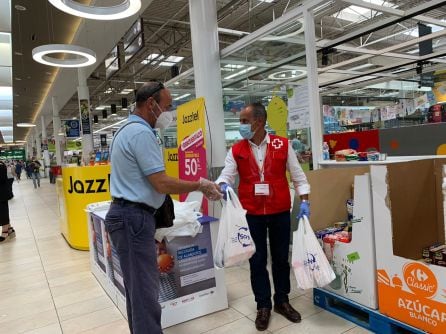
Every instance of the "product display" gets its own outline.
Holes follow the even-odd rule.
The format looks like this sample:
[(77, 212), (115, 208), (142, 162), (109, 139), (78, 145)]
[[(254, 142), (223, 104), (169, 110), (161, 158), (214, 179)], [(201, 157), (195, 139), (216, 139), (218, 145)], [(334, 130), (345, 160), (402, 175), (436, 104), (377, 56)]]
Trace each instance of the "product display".
[(364, 152), (356, 152), (355, 150), (351, 149), (343, 149), (345, 150), (340, 150), (335, 152), (335, 160), (338, 161), (379, 161), (387, 159), (385, 154), (380, 154), (380, 153), (376, 151)]
[(446, 267), (446, 245), (442, 245), (439, 243), (436, 244), (422, 249), (422, 251), (423, 261), (428, 264), (432, 264), (441, 266)]

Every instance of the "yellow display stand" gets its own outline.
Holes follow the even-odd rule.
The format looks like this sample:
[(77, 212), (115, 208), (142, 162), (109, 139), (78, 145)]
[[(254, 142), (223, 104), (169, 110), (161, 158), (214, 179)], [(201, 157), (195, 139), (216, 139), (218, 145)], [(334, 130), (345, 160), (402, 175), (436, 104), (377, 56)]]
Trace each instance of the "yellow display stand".
[(66, 167), (62, 168), (62, 178), (57, 178), (57, 188), (60, 217), (60, 226), (62, 234), (71, 247), (80, 250), (89, 250), (89, 245), (87, 219), (87, 215), (85, 211), (87, 205), (93, 203), (110, 200), (111, 198), (109, 188), (110, 165), (98, 165), (100, 166), (76, 167)]

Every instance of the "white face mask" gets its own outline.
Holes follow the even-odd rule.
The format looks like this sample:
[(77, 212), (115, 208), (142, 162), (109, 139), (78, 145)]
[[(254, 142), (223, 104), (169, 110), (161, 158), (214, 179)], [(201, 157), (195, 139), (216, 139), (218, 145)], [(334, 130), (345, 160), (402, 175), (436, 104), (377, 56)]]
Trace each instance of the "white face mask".
[(155, 102), (157, 106), (161, 112), (161, 113), (158, 117), (152, 110), (152, 112), (155, 116), (156, 117), (155, 128), (158, 128), (162, 130), (167, 128), (173, 120), (173, 117), (172, 112), (168, 111), (162, 111), (162, 110), (158, 104), (158, 103)]
[(172, 122), (173, 118), (172, 112), (168, 111), (165, 111), (164, 113), (163, 111), (157, 119), (155, 124), (155, 128), (164, 129), (168, 127), (169, 127), (170, 123)]

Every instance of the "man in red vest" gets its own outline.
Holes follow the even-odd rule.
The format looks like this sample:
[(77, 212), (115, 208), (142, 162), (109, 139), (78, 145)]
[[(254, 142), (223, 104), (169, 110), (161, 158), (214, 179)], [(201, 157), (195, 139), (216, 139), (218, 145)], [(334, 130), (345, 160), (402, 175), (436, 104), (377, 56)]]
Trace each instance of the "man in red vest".
[(251, 284), (257, 306), (256, 328), (260, 331), (267, 330), (272, 309), (271, 294), (271, 288), (267, 266), (267, 236), (269, 237), (270, 251), (272, 259), (272, 273), (275, 293), (274, 298), (274, 311), (284, 316), (292, 322), (301, 322), (301, 316), (289, 303), (288, 295), (290, 291), (290, 266), (288, 261), (290, 236), (290, 215), (291, 201), (289, 187), (286, 175), (288, 169), (292, 181), (301, 198), (301, 203), (299, 216), (310, 214), (308, 196), (310, 189), (307, 179), (298, 162), (294, 151), (286, 138), (269, 134), (265, 130), (267, 116), (265, 108), (261, 103), (252, 103), (244, 108), (240, 114), (240, 134), (244, 139), (236, 143), (228, 153), (225, 162), (225, 166), (216, 182), (225, 194), (227, 187), (233, 185), (238, 174), (240, 179), (238, 193), (241, 204), (247, 212), (246, 216), (252, 238), (256, 247), (256, 252), (250, 260)]

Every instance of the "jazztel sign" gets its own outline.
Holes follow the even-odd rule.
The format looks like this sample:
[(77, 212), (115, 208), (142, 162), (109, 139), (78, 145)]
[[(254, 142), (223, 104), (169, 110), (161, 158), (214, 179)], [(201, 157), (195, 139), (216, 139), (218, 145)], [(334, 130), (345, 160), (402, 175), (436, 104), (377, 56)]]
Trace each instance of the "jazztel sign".
[[(80, 194), (91, 193), (102, 193), (100, 192), (106, 193), (108, 190), (105, 185), (107, 179), (105, 178), (96, 179), (78, 180), (73, 180), (73, 176), (69, 176), (69, 186), (68, 193), (76, 193)], [(110, 179), (110, 174), (108, 174), (108, 182)]]

